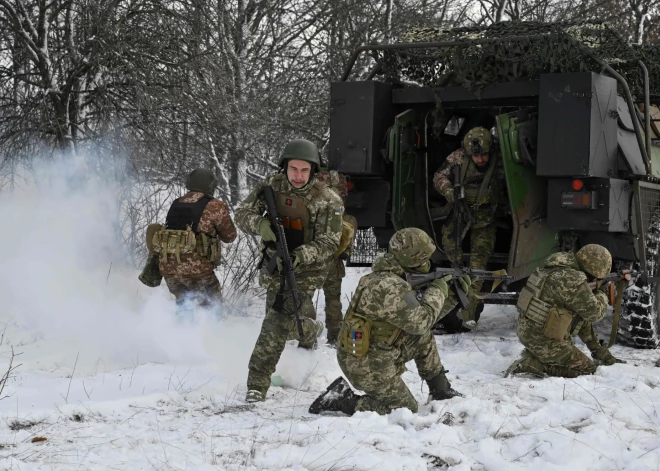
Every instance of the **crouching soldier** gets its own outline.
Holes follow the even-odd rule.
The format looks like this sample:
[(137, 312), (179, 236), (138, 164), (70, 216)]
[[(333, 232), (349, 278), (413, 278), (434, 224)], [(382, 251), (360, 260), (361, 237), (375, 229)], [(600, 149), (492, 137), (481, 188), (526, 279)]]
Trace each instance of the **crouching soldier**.
[(187, 193), (173, 202), (167, 214), (165, 226), (154, 224), (150, 225), (147, 231), (147, 243), (149, 250), (149, 256), (146, 267), (139, 279), (148, 286), (159, 286), (160, 276), (164, 277), (170, 291), (175, 297), (179, 308), (186, 299), (194, 299), (201, 306), (209, 306), (221, 302), (221, 284), (213, 271), (220, 262), (221, 242), (230, 243), (237, 237), (237, 232), (225, 203), (213, 197), (217, 183), (215, 175), (209, 170), (200, 168), (193, 171), (189, 176), (186, 183)]
[[(417, 402), (401, 377), (405, 370), (406, 361), (415, 360), (420, 377), (427, 382), (431, 400), (442, 400), (462, 395), (450, 387), (430, 328), (457, 302), (445, 303), (448, 296), (447, 277), (432, 281), (420, 301), (417, 292), (404, 280), (405, 273), (427, 273), (430, 268), (430, 258), (436, 247), (430, 237), (421, 229), (407, 228), (396, 232), (390, 241), (388, 253), (379, 256), (372, 265), (373, 273), (363, 276), (351, 301), (339, 335), (338, 362), (345, 376), (355, 388), (364, 391), (366, 395), (356, 395), (342, 377), (337, 378), (311, 406), (308, 412), (317, 414), (326, 411), (340, 411), (350, 415), (358, 411), (373, 411), (386, 415), (394, 409), (405, 407), (414, 412), (418, 410)], [(468, 291), (471, 283), (468, 276), (460, 279), (462, 288)]]
[(506, 375), (528, 373), (538, 376), (555, 376), (571, 378), (594, 373), (598, 365), (574, 345), (571, 336), (577, 335), (589, 348), (592, 358), (601, 364), (610, 365), (622, 361), (615, 358), (606, 346), (601, 344), (591, 325), (605, 316), (608, 303), (607, 290), (609, 284), (604, 284), (595, 290), (591, 289), (587, 282), (606, 277), (611, 272), (612, 258), (608, 250), (600, 245), (590, 244), (581, 248), (576, 254), (563, 252), (553, 254), (547, 259), (543, 268), (539, 269), (529, 277), (526, 287), (521, 292), (517, 305), (519, 315), (516, 333), (525, 348), (520, 359), (514, 362), (507, 371)]

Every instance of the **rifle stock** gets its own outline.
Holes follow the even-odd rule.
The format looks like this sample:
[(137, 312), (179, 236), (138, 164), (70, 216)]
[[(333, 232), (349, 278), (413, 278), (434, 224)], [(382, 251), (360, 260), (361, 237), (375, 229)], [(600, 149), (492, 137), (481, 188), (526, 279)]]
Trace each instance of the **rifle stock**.
[[(266, 204), (268, 215), (276, 236), (276, 240), (275, 245), (277, 254), (270, 259), (268, 265), (268, 269), (271, 274), (275, 271), (277, 264), (277, 256), (281, 259), (284, 270), (284, 274), (280, 273), (280, 277), (283, 277), (286, 285), (293, 298), (294, 306), (294, 313), (298, 332), (301, 340), (303, 337), (303, 330), (299, 312), (301, 308), (301, 303), (294, 272), (293, 263), (291, 259), (287, 244), (283, 225), (277, 211), (274, 191), (271, 186), (265, 186), (262, 190), (262, 194)], [(283, 286), (282, 286), (274, 304), (274, 309), (281, 310), (283, 306)]]

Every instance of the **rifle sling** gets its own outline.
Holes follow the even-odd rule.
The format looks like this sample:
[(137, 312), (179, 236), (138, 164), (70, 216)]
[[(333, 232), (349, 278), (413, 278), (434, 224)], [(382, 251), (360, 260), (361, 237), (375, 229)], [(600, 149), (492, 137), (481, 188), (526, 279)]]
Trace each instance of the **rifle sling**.
[(615, 342), (618, 329), (618, 325), (620, 316), (620, 312), (622, 303), (623, 292), (626, 285), (626, 280), (620, 280), (617, 285), (617, 293), (615, 305), (613, 314), (613, 318), (611, 331), (610, 338), (608, 343), (607, 348), (609, 348), (613, 346)]

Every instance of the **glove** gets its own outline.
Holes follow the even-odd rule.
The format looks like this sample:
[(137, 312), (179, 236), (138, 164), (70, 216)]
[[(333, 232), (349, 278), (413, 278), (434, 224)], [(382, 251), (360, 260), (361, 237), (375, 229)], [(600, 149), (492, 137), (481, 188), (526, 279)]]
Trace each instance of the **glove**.
[(276, 237), (271, 227), (270, 221), (265, 218), (260, 221), (259, 228), (259, 232), (261, 236), (263, 242), (276, 242)]
[(449, 190), (445, 192), (443, 196), (444, 196), (448, 203), (453, 203), (454, 201), (454, 197), (453, 190)]
[(471, 286), (472, 282), (471, 278), (467, 275), (463, 275), (459, 277), (458, 276), (457, 280), (462, 290), (467, 294)]
[[(284, 269), (283, 265), (282, 260), (278, 255), (276, 258), (277, 267), (279, 272), (282, 272)], [(293, 268), (295, 269), (300, 263), (300, 257), (296, 254), (293, 259)]]
[(348, 260), (350, 256), (348, 253), (344, 252), (343, 253), (339, 255), (338, 259), (344, 261)]
[(611, 282), (608, 282), (603, 284), (597, 288), (596, 289), (597, 292), (601, 292), (607, 296), (609, 296), (609, 287)]
[(606, 345), (603, 345), (596, 350), (592, 352), (592, 358), (600, 361), (604, 365), (610, 366), (616, 363), (627, 363), (626, 361), (618, 359), (612, 355)]
[(443, 277), (442, 278), (433, 280), (430, 284), (429, 287), (433, 287), (439, 289), (443, 294), (446, 299), (448, 295), (448, 291), (447, 281), (451, 279), (451, 275), (447, 275)]

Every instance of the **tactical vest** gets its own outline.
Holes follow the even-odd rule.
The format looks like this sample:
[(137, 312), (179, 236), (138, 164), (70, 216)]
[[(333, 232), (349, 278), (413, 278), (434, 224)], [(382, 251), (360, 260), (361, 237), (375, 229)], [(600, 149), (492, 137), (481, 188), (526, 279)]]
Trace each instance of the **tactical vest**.
[[(496, 164), (497, 157), (493, 156), (489, 161), (488, 169), (483, 175), (483, 179), (479, 179), (473, 182), (467, 180), (467, 174), (471, 163), (473, 163), (471, 157), (465, 155), (461, 166), (460, 181), (464, 188), (466, 202), (472, 207), (478, 208), (479, 206), (490, 203), (493, 195), (490, 185)], [(481, 180), (479, 187), (479, 180)]]
[(273, 182), (273, 188), (276, 194), (276, 202), (277, 210), (283, 226), (288, 249), (290, 253), (297, 248), (312, 241), (314, 236), (313, 229), (310, 224), (311, 220), (311, 216), (308, 207), (309, 203), (314, 199), (319, 196), (325, 187), (324, 183), (316, 181), (315, 183), (305, 196), (301, 196), (284, 193), (284, 179), (286, 178), (283, 174), (279, 174)]
[(537, 269), (528, 279), (526, 286), (521, 291), (516, 305), (520, 316), (523, 316), (543, 328), (545, 333), (548, 337), (561, 340), (570, 327), (570, 336), (576, 335), (584, 324), (584, 320), (574, 315), (569, 311), (557, 307), (540, 299), (540, 295), (547, 279), (549, 275), (562, 269), (564, 267), (559, 267), (547, 270), (541, 270)]
[(391, 346), (400, 339), (403, 331), (389, 322), (370, 319), (357, 313), (357, 308), (364, 290), (369, 283), (371, 276), (367, 275), (360, 280), (356, 292), (351, 301), (345, 317), (341, 324), (339, 336), (339, 349), (358, 358), (366, 356), (373, 340), (380, 342), (388, 346)]
[(165, 228), (155, 233), (152, 242), (152, 248), (154, 252), (158, 253), (167, 260), (168, 254), (173, 254), (176, 258), (177, 262), (181, 263), (180, 255), (196, 252), (203, 258), (207, 259), (215, 265), (219, 265), (220, 251), (220, 240), (197, 230), (204, 210), (208, 204), (213, 198), (205, 195), (193, 203), (183, 203), (177, 198), (172, 204), (167, 214)]

